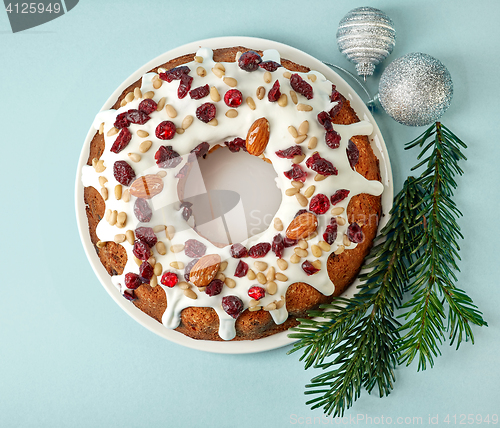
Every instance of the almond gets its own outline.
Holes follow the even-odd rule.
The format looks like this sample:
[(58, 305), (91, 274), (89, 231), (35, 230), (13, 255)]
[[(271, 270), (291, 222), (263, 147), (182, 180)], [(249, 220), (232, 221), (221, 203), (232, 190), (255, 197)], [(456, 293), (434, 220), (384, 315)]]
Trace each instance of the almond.
[(318, 223), (317, 217), (313, 213), (307, 212), (298, 216), (292, 220), (288, 227), (286, 231), (286, 236), (291, 239), (298, 240), (303, 239), (307, 237), (311, 234), (316, 231)]
[(249, 153), (255, 156), (260, 156), (264, 151), (269, 141), (270, 132), (269, 123), (265, 116), (256, 120), (251, 126), (247, 134), (246, 141), (246, 148)]
[(130, 194), (139, 198), (150, 199), (161, 192), (163, 188), (163, 183), (162, 178), (155, 174), (153, 174), (138, 177), (131, 185), (130, 188)]
[(190, 272), (189, 278), (192, 283), (198, 287), (207, 286), (212, 280), (216, 275), (220, 267), (221, 259), (218, 254), (210, 254), (202, 257), (193, 267)]

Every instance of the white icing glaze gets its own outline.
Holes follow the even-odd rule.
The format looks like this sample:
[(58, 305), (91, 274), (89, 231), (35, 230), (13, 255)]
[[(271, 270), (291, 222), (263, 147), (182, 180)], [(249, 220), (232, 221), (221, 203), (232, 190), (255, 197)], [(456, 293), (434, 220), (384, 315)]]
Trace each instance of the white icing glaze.
[[(237, 137), (245, 138), (247, 131), (256, 119), (266, 117), (270, 124), (270, 139), (263, 156), (271, 160), (277, 174), (276, 185), (282, 192), (282, 203), (275, 216), (281, 219), (285, 229), (301, 207), (295, 197), (286, 196), (284, 191), (292, 186), (282, 172), (291, 169), (291, 160), (277, 157), (275, 152), (296, 145), (287, 129), (291, 124), (297, 128), (305, 120), (309, 121), (308, 138), (301, 145), (306, 158), (301, 164), (308, 173), (303, 189), (311, 185), (317, 187), (314, 194), (323, 193), (329, 197), (338, 189), (350, 189), (350, 195), (335, 206), (346, 208), (351, 198), (361, 192), (379, 196), (384, 188), (379, 181), (370, 181), (351, 169), (346, 153), (348, 141), (353, 135), (371, 135), (373, 125), (365, 120), (351, 125), (332, 125), (341, 136), (340, 148), (332, 150), (324, 142), (325, 131), (315, 118), (320, 111), (329, 111), (335, 104), (328, 99), (333, 85), (320, 72), (298, 73), (313, 87), (314, 97), (310, 101), (298, 93), (299, 102), (313, 106), (311, 112), (299, 111), (289, 97), (290, 83), (282, 74), (286, 71), (283, 67), (272, 73), (272, 82), (265, 83), (263, 77), (265, 71), (261, 69), (251, 73), (241, 70), (236, 63), (224, 63), (226, 77), (234, 77), (238, 82), (237, 89), (241, 91), (244, 99), (251, 95), (257, 107), (252, 111), (245, 102), (237, 109), (237, 118), (227, 118), (224, 113), (229, 109), (223, 101), (224, 93), (231, 88), (210, 71), (215, 65), (211, 49), (201, 48), (196, 54), (204, 59), (202, 63), (193, 62), (186, 64), (192, 71), (188, 74), (194, 78), (191, 89), (208, 84), (217, 88), (222, 100), (216, 103), (218, 126), (207, 125), (195, 117), (196, 108), (206, 102), (212, 102), (209, 96), (199, 100), (192, 100), (189, 95), (182, 99), (177, 96), (178, 81), (164, 82), (159, 89), (154, 89), (152, 80), (155, 74), (150, 72), (142, 77), (141, 92), (154, 91), (153, 99), (157, 102), (163, 97), (176, 108), (177, 118), (170, 119), (164, 110), (150, 114), (151, 119), (145, 125), (131, 124), (132, 140), (119, 155), (109, 151), (118, 134), (108, 137), (107, 132), (112, 128), (117, 114), (137, 107), (142, 99), (135, 99), (117, 110), (102, 111), (96, 117), (93, 125), (97, 130), (104, 121), (105, 150), (100, 159), (104, 160), (105, 172), (97, 173), (92, 166), (83, 166), (82, 177), (83, 185), (101, 189), (98, 179), (101, 175), (107, 178), (108, 197), (106, 209), (127, 213), (127, 225), (122, 230), (103, 219), (97, 226), (97, 235), (101, 241), (112, 241), (115, 235), (140, 226), (173, 225), (177, 231), (171, 243), (162, 231), (156, 236), (168, 246), (167, 254), (162, 256), (153, 250), (156, 261), (161, 263), (164, 271), (174, 271), (183, 282), (183, 271), (169, 268), (172, 261), (183, 262), (185, 266), (192, 260), (183, 253), (170, 252), (170, 245), (185, 243), (188, 239), (196, 239), (207, 246), (206, 254), (218, 253), (228, 264), (224, 274), (235, 279), (237, 286), (232, 289), (224, 285), (221, 294), (211, 297), (193, 287), (197, 300), (186, 297), (178, 286), (168, 288), (158, 283), (166, 292), (168, 304), (162, 320), (167, 329), (179, 326), (181, 310), (190, 306), (215, 308), (220, 320), (219, 336), (226, 341), (235, 337), (235, 320), (220, 307), (223, 296), (237, 295), (247, 308), (251, 299), (246, 292), (253, 284), (265, 287), (247, 278), (234, 278), (233, 274), (239, 261), (230, 256), (230, 246), (221, 249), (197, 234), (182, 218), (175, 175), (185, 165), (189, 152), (202, 142), (208, 142), (211, 147)], [(137, 177), (162, 171), (167, 172), (162, 193), (149, 200), (154, 215), (148, 224), (140, 224), (133, 213), (134, 197), (127, 203), (114, 197), (113, 190), (117, 182), (113, 175), (113, 163), (125, 159), (133, 168)], [(292, 247), (284, 250), (284, 259), (288, 261), (288, 269), (283, 272), (288, 278), (286, 282), (275, 281), (279, 290), (273, 295), (266, 294), (259, 304), (263, 306), (281, 299), (290, 284), (299, 281), (308, 283), (325, 295), (331, 295), (335, 288), (328, 276), (326, 264), (329, 253), (323, 252), (319, 259), (322, 269), (312, 276), (307, 276), (299, 264), (290, 263), (290, 257), (294, 252)], [(305, 166), (305, 162), (316, 150), (338, 169), (338, 176), (328, 176), (324, 181), (314, 181), (315, 174)], [(179, 128), (186, 115), (194, 116), (193, 124), (182, 134), (176, 134), (172, 140), (166, 141), (156, 138), (155, 130), (160, 121), (171, 120)], [(156, 165), (154, 155), (161, 145), (171, 145), (184, 159), (176, 168), (163, 170)], [(121, 291), (125, 290), (124, 275), (129, 272), (139, 273), (139, 268), (134, 261), (131, 244), (123, 242), (128, 258), (123, 275), (112, 276), (112, 281)], [(285, 108), (268, 101), (267, 93), (277, 78), (280, 82), (281, 92), (288, 95), (288, 104)], [(322, 240), (322, 232), (332, 216), (329, 212), (318, 217), (318, 236), (308, 241), (309, 262), (317, 259), (311, 255), (311, 246)], [(272, 225), (265, 231), (241, 243), (248, 248), (259, 242), (271, 242), (277, 232)], [(145, 140), (152, 140), (152, 148), (136, 164), (129, 159), (128, 153), (140, 153), (139, 144)], [(289, 317), (285, 306), (270, 313), (277, 324), (282, 323)], [(330, 250), (335, 251), (341, 243), (348, 226), (347, 222), (344, 226), (338, 226), (337, 239)], [(277, 266), (275, 254), (271, 251), (264, 257), (259, 259), (281, 272)], [(275, 50), (264, 51), (263, 60), (280, 61), (279, 53)], [(266, 95), (261, 101), (254, 95), (258, 86), (266, 87)], [(318, 145), (314, 150), (307, 149), (307, 141), (314, 136), (318, 138)], [(198, 76), (196, 70), (201, 65), (208, 72), (205, 77)], [(147, 131), (149, 136), (141, 139), (137, 134), (138, 129)], [(245, 258), (250, 268), (257, 272), (253, 265), (255, 259)], [(317, 77), (314, 83), (307, 78), (312, 73)], [(345, 251), (355, 248), (356, 244), (352, 243)], [(345, 211), (342, 216), (347, 220)]]

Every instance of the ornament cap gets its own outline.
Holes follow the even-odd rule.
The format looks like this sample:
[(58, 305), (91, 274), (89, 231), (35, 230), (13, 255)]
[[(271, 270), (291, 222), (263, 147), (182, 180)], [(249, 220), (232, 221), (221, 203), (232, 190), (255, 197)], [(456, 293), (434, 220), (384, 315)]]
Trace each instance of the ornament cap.
[(376, 94), (373, 98), (366, 103), (366, 104), (370, 111), (376, 111), (381, 109), (382, 107), (381, 102), (380, 104), (379, 94)]
[(366, 80), (366, 76), (370, 76), (373, 75), (375, 68), (375, 64), (367, 62), (363, 62), (356, 65), (356, 70), (358, 74), (359, 75), (364, 77), (364, 80)]

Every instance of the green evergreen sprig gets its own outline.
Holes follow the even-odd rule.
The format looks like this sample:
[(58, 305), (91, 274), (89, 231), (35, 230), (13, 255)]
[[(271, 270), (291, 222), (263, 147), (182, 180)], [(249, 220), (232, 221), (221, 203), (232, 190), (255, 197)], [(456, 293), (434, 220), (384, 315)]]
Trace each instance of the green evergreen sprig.
[[(323, 407), (327, 415), (341, 416), (358, 399), (363, 388), (370, 393), (376, 386), (380, 397), (390, 394), (395, 380), (394, 369), (400, 363), (410, 364), (418, 354), (419, 360), (418, 370), (425, 369), (427, 361), (432, 366), (434, 356), (439, 355), (439, 346), (446, 330), (450, 333), (451, 345), (456, 340), (458, 348), (463, 339), (474, 339), (470, 324), (485, 325), (481, 313), (466, 294), (455, 286), (459, 246), (457, 240), (463, 238), (456, 220), (461, 214), (452, 199), (456, 183), (453, 176), (463, 174), (457, 162), (466, 159), (459, 149), (467, 147), (455, 135), (440, 123), (436, 123), (416, 139), (408, 144), (406, 148), (423, 147), (419, 157), (420, 163), (411, 170), (427, 165), (425, 171), (417, 178), (409, 177), (395, 198), (389, 221), (377, 237), (360, 277), (362, 283), (353, 299), (335, 298), (332, 302), (308, 313), (311, 318), (303, 319), (288, 337), (299, 339), (289, 353), (302, 351), (301, 361), (305, 361), (305, 368), (314, 367), (324, 370), (306, 386), (306, 394), (316, 396), (307, 402), (313, 409)], [(404, 325), (398, 323), (395, 311), (399, 308), (403, 309)], [(405, 291), (412, 296), (406, 304), (401, 304)]]
[[(414, 209), (418, 212), (415, 219), (423, 224), (419, 229), (419, 241), (414, 251), (420, 253), (420, 257), (414, 260), (409, 270), (415, 274), (408, 286), (412, 298), (403, 305), (405, 323), (400, 330), (405, 332), (399, 350), (401, 354), (400, 363), (410, 364), (418, 356), (418, 370), (426, 368), (428, 362), (433, 367), (433, 357), (440, 354), (439, 348), (446, 330), (450, 334), (450, 345), (456, 341), (458, 349), (463, 339), (475, 342), (470, 323), (481, 326), (486, 324), (477, 308), (464, 291), (456, 287), (457, 278), (455, 272), (460, 270), (456, 260), (460, 260), (458, 239), (464, 239), (456, 219), (462, 215), (452, 198), (457, 185), (453, 176), (464, 173), (458, 164), (459, 160), (467, 160), (460, 150), (467, 146), (447, 128), (437, 123), (418, 138), (407, 144), (406, 148), (423, 147), (418, 159), (423, 159), (412, 170), (425, 166), (427, 167), (414, 184), (424, 189), (424, 196)], [(444, 326), (447, 318), (448, 325)], [(447, 311), (444, 304), (448, 305)]]

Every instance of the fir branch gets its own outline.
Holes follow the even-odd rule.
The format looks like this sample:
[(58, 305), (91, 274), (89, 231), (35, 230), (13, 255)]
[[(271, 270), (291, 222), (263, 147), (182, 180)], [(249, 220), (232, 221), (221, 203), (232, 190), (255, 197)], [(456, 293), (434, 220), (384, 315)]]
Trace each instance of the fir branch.
[[(423, 188), (424, 196), (418, 206), (417, 220), (422, 220), (426, 225), (419, 230), (419, 242), (416, 249), (422, 255), (408, 268), (415, 274), (407, 287), (412, 295), (411, 299), (403, 305), (405, 322), (400, 331), (405, 332), (398, 350), (401, 354), (400, 363), (410, 364), (418, 356), (418, 370), (425, 369), (428, 363), (432, 367), (434, 362), (433, 357), (440, 354), (439, 348), (446, 330), (450, 335), (450, 344), (457, 343), (457, 350), (463, 340), (474, 339), (470, 324), (487, 325), (483, 319), (481, 313), (467, 294), (455, 286), (457, 279), (455, 272), (459, 270), (456, 260), (460, 260), (458, 239), (463, 238), (456, 219), (462, 215), (452, 198), (457, 185), (454, 176), (464, 173), (457, 162), (466, 158), (459, 150), (467, 146), (441, 123), (437, 123), (407, 145), (406, 149), (418, 146), (423, 148), (418, 158), (420, 159), (427, 155), (413, 170), (425, 165), (426, 169), (416, 181), (415, 185)], [(426, 142), (433, 137), (431, 143)], [(444, 303), (448, 305), (447, 311)]]
[[(340, 417), (360, 395), (363, 386), (370, 393), (376, 386), (380, 396), (388, 395), (392, 389), (395, 378), (393, 370), (397, 363), (397, 344), (399, 340), (398, 328), (399, 324), (394, 317), (394, 310), (400, 305), (404, 284), (408, 281), (407, 264), (406, 260), (411, 259), (413, 246), (415, 242), (414, 231), (413, 207), (421, 197), (417, 188), (412, 185), (414, 178), (409, 178), (405, 184), (403, 189), (396, 197), (389, 222), (381, 232), (372, 250), (370, 259), (365, 267), (366, 272), (361, 275), (362, 284), (359, 288), (359, 292), (351, 299), (337, 298), (330, 304), (321, 306), (320, 310), (310, 311), (309, 315), (320, 319), (302, 319), (300, 325), (288, 336), (300, 339), (289, 353), (303, 350), (300, 360), (305, 360), (307, 368), (313, 365), (326, 371), (312, 379), (306, 394), (312, 394), (317, 396), (306, 403), (314, 408), (324, 407), (325, 413)], [(332, 357), (331, 361), (325, 362), (327, 357)]]
[[(417, 178), (409, 177), (395, 199), (388, 224), (381, 230), (364, 268), (358, 293), (351, 299), (335, 298), (331, 304), (321, 306), (319, 310), (307, 312), (312, 319), (301, 319), (300, 324), (289, 337), (300, 339), (288, 353), (302, 351), (301, 361), (305, 361), (305, 369), (313, 366), (325, 371), (312, 379), (305, 394), (316, 396), (307, 402), (314, 408), (322, 407), (328, 415), (340, 416), (360, 397), (362, 387), (371, 392), (376, 386), (380, 396), (388, 395), (393, 387), (395, 365), (405, 362), (409, 364), (418, 356), (419, 370), (433, 364), (433, 357), (440, 354), (439, 347), (443, 340), (445, 331), (449, 332), (451, 345), (456, 341), (458, 347), (463, 340), (474, 339), (470, 324), (487, 325), (480, 312), (466, 293), (456, 287), (460, 246), (457, 241), (463, 238), (456, 219), (462, 215), (452, 198), (457, 185), (454, 177), (463, 173), (458, 162), (465, 159), (461, 151), (466, 145), (443, 125), (436, 123), (407, 145), (407, 149), (420, 146), (419, 162), (412, 170), (425, 166), (424, 172)], [(400, 325), (393, 314), (398, 307), (404, 308), (405, 325)], [(402, 296), (407, 290), (411, 295), (410, 300), (401, 307)]]

